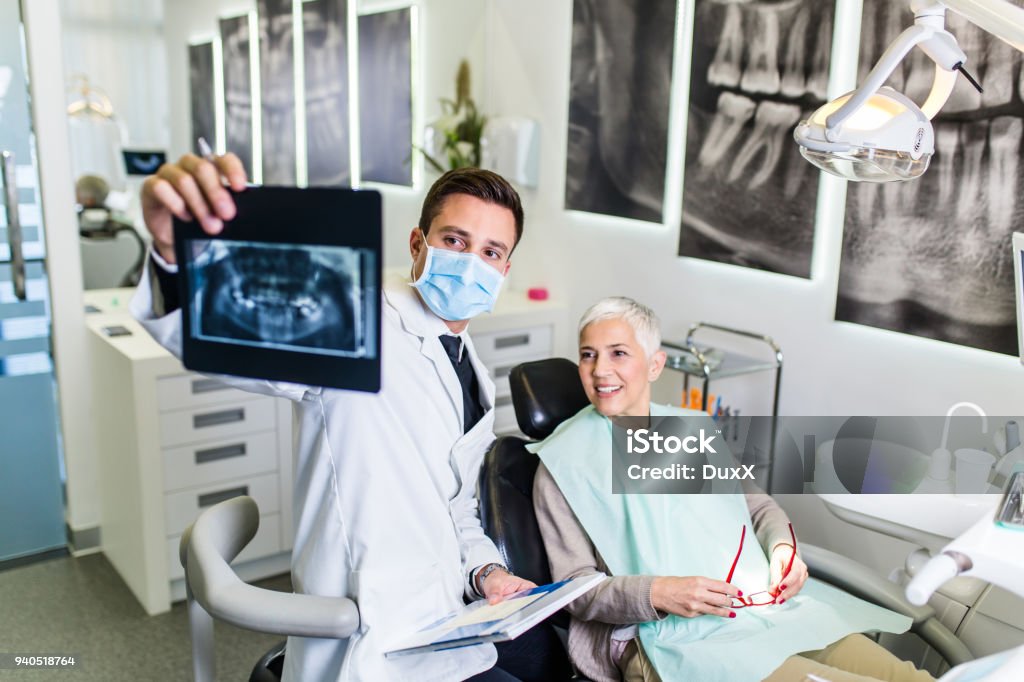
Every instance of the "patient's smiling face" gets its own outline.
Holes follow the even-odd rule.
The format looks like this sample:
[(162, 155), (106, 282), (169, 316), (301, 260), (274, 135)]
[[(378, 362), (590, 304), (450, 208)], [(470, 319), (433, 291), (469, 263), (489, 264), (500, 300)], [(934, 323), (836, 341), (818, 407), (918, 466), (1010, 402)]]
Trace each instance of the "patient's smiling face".
[(579, 345), (579, 372), (582, 383), (589, 400), (603, 416), (648, 416), (650, 412), (650, 385), (661, 373), (665, 360), (665, 353), (658, 351), (648, 358), (644, 349), (638, 341), (633, 327), (620, 317), (592, 322), (581, 331)]

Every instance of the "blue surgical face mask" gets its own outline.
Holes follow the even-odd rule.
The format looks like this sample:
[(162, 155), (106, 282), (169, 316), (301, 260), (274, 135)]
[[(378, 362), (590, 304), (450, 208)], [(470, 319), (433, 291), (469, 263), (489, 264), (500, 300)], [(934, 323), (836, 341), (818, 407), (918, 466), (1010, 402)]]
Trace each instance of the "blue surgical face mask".
[(492, 310), (505, 277), (496, 269), (486, 263), (476, 254), (451, 251), (426, 245), (427, 251), (426, 261), (421, 276), (411, 285), (417, 289), (427, 306), (440, 318), (449, 321), (467, 320), (481, 313)]

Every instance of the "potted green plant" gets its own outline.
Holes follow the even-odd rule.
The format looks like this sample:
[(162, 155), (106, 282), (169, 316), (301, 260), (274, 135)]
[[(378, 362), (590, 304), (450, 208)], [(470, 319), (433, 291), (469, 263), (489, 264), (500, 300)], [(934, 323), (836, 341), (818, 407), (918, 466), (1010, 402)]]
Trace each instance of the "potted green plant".
[(481, 137), (487, 118), (480, 113), (471, 95), (470, 68), (468, 61), (462, 60), (459, 65), (455, 81), (456, 99), (440, 98), (443, 116), (428, 127), (426, 149), (417, 147), (431, 167), (438, 172), (442, 173), (448, 170), (466, 167), (479, 167), (481, 158)]

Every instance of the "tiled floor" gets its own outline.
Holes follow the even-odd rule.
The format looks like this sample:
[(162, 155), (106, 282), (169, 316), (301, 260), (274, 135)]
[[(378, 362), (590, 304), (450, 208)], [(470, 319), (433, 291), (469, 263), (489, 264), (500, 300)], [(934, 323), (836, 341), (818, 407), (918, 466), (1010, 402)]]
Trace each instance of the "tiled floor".
[[(75, 670), (44, 670), (22, 671), (0, 670), (0, 680), (81, 682), (164, 681), (191, 680), (191, 653), (185, 603), (175, 604), (170, 613), (148, 617), (107, 560), (100, 553), (77, 559), (66, 557), (0, 571), (0, 653), (45, 653), (74, 654), (76, 662)], [(256, 660), (282, 637), (260, 634), (216, 623), (218, 681), (246, 681)], [(291, 591), (290, 583), (286, 575), (258, 583), (263, 588)]]

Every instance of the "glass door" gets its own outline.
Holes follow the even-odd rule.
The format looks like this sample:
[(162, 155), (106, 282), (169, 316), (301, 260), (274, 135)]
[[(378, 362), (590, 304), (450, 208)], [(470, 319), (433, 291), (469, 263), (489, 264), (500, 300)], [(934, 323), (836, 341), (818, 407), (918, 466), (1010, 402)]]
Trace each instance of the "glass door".
[(27, 74), (19, 0), (0, 0), (0, 561), (34, 554), (65, 546), (60, 440), (50, 336), (50, 303), (46, 272), (44, 235), (30, 109), (30, 89)]

